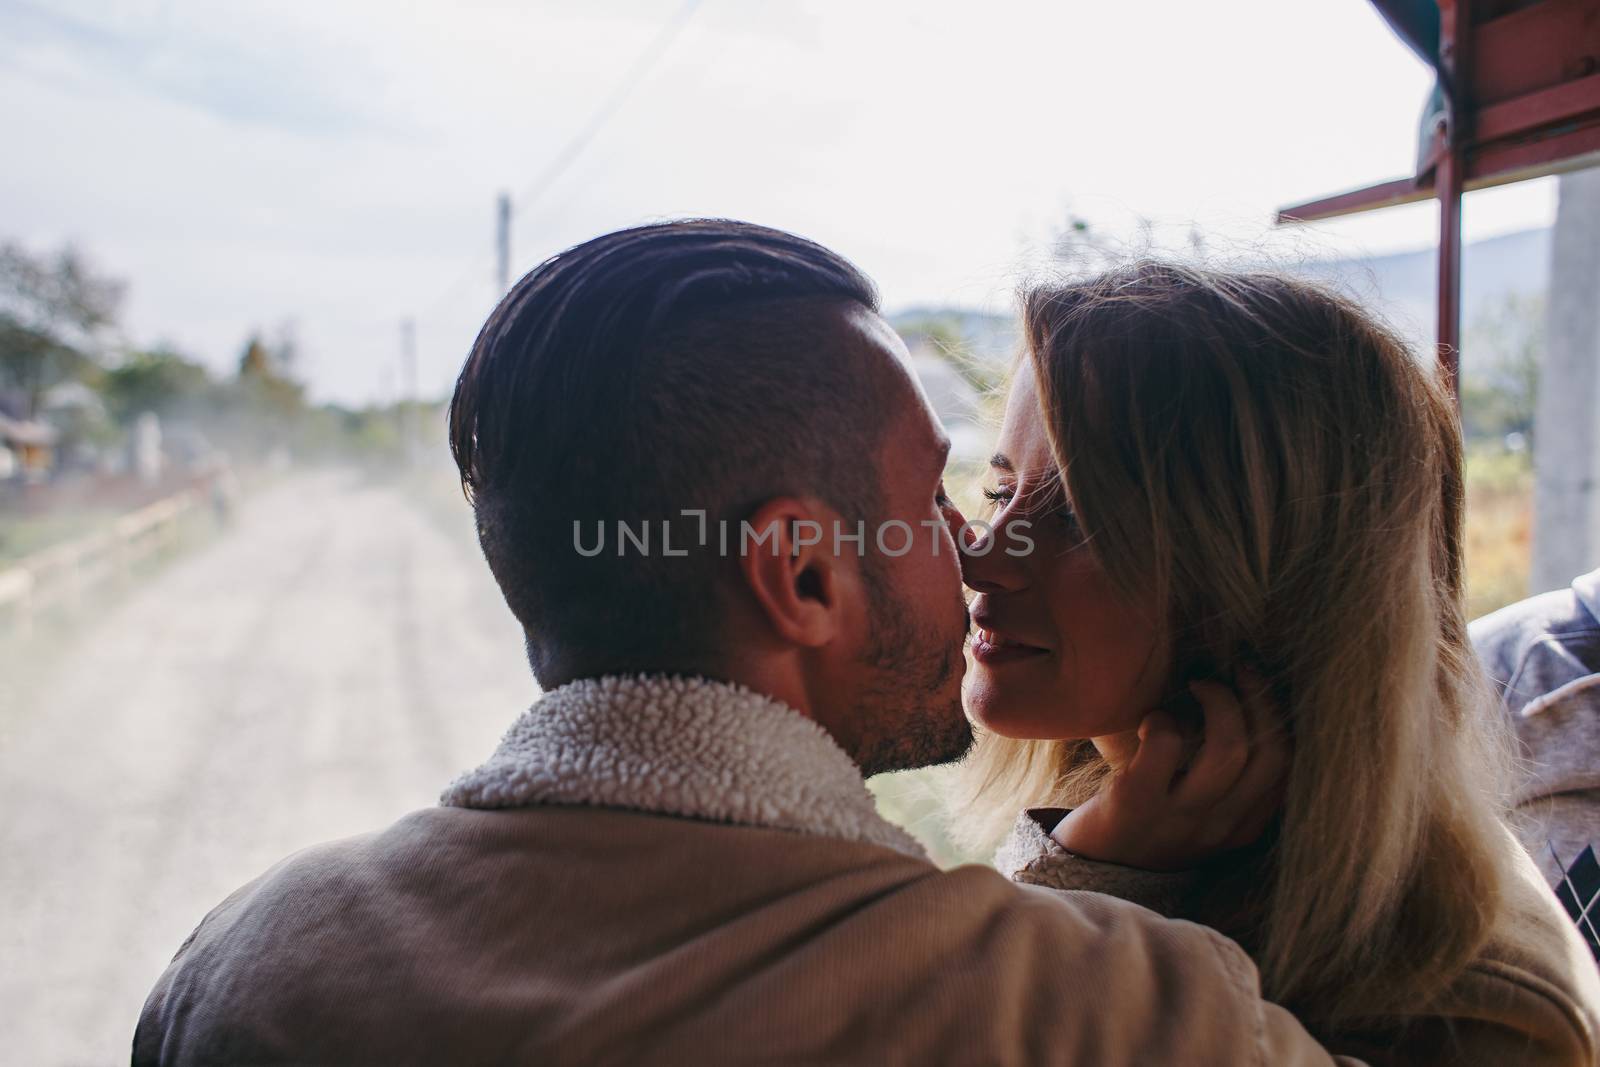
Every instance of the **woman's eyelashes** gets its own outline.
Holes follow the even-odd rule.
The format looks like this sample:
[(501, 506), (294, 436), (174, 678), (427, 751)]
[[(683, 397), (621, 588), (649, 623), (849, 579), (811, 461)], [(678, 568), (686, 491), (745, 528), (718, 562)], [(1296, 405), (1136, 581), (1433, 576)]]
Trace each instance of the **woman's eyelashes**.
[(1014, 498), (1014, 489), (1010, 487), (1003, 487), (993, 488), (983, 487), (980, 492), (984, 498), (994, 505), (996, 510), (1000, 510)]
[[(1057, 486), (1042, 499), (1035, 502), (1035, 507), (1026, 510), (1029, 517), (1039, 514), (1045, 514), (1057, 521), (1069, 536), (1080, 537), (1082, 532), (1076, 513), (1070, 502), (1065, 499), (1065, 493)], [(992, 505), (991, 517), (1006, 509), (1016, 497), (1016, 486), (1002, 484), (993, 488), (983, 487), (980, 494)]]

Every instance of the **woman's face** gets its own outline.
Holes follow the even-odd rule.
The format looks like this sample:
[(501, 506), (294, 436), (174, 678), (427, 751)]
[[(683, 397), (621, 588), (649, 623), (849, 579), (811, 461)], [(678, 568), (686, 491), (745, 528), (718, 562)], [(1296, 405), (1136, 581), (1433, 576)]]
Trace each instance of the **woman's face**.
[(1135, 730), (1143, 716), (1156, 706), (1168, 668), (1168, 653), (1156, 622), (1160, 614), (1155, 604), (1132, 604), (1118, 592), (1085, 543), (1059, 475), (1046, 433), (1033, 372), (1026, 365), (1012, 387), (986, 493), (993, 503), (988, 519), (994, 529), (986, 556), (963, 553), (963, 580), (978, 594), (971, 605), (975, 632), (970, 641), (975, 667), (968, 673), (965, 694), (969, 713), (986, 728), (1004, 736), (1021, 739), (1075, 739), (1110, 736)]

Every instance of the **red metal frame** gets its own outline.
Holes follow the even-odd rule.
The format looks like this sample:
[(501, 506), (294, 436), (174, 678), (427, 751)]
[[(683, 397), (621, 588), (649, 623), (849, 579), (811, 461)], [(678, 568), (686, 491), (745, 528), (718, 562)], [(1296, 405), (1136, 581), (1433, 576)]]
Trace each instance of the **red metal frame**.
[(1455, 0), (1438, 0), (1441, 17), (1441, 39), (1439, 72), (1447, 104), (1447, 113), (1438, 135), (1436, 186), (1440, 208), (1439, 223), (1438, 288), (1436, 340), (1448, 383), (1458, 400), (1461, 248), (1461, 203), (1464, 190), (1467, 144), (1472, 113), (1469, 78), (1471, 67), (1470, 11), (1460, 11)]
[[(1600, 0), (1437, 0), (1441, 19), (1437, 71), (1447, 108), (1415, 176), (1281, 209), (1278, 223), (1313, 221), (1436, 198), (1440, 201), (1438, 337), (1441, 359), (1453, 385), (1459, 372), (1461, 199), (1464, 192), (1600, 164)], [(1371, 0), (1386, 12), (1394, 0)]]

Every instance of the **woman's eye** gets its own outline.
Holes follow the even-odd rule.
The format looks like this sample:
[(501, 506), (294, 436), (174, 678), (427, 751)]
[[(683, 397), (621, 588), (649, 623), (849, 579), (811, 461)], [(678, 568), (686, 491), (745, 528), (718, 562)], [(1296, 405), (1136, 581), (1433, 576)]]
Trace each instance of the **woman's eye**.
[(1008, 487), (989, 488), (985, 487), (981, 491), (982, 496), (991, 503), (999, 505), (1010, 502), (1014, 497), (1014, 490)]

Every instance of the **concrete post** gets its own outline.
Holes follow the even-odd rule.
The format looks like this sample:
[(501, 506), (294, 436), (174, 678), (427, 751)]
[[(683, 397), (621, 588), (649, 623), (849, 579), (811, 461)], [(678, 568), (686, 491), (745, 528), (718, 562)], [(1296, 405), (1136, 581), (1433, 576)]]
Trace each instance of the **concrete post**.
[(1553, 234), (1546, 352), (1541, 369), (1535, 422), (1536, 474), (1534, 540), (1530, 595), (1566, 587), (1573, 578), (1600, 565), (1600, 396), (1600, 167), (1560, 176), (1557, 220)]

